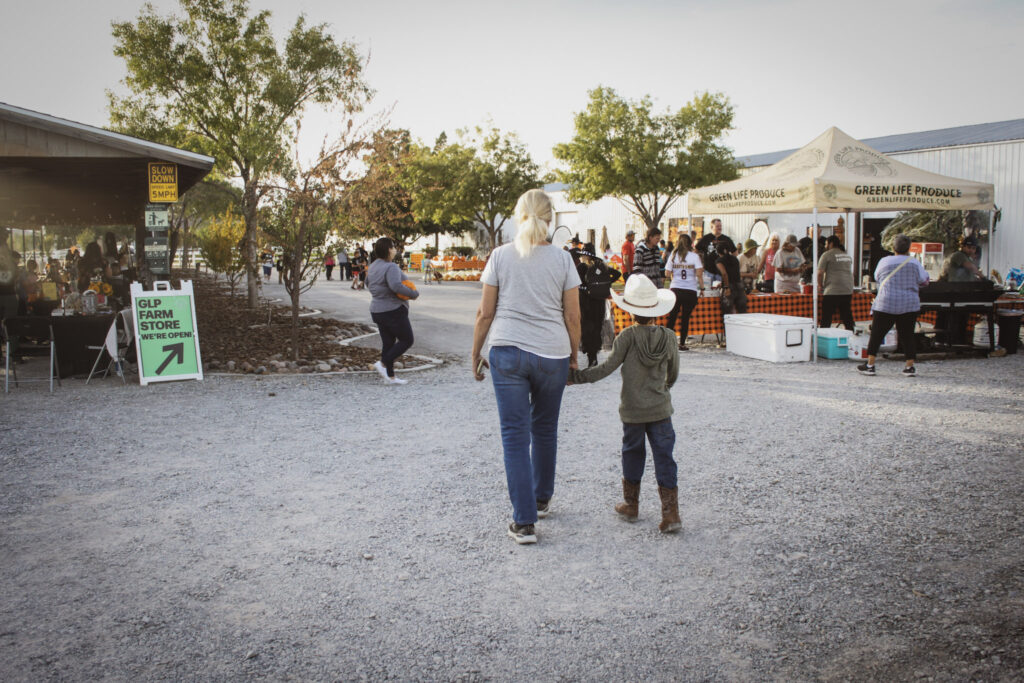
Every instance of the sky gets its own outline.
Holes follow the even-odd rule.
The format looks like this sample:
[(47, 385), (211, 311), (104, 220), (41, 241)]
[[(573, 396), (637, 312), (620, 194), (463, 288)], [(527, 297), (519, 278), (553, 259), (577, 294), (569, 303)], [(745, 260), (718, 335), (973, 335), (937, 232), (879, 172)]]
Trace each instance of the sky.
[[(738, 156), (801, 147), (833, 124), (858, 139), (1024, 117), (1024, 92), (1017, 72), (1024, 59), (1024, 3), (1020, 0), (900, 0), (835, 3), (810, 0), (694, 2), (662, 0), (537, 2), (348, 0), (249, 0), (254, 9), (271, 9), (276, 34), (282, 38), (301, 12), (313, 23), (326, 23), (337, 40), (353, 42), (368, 59), (365, 76), (377, 94), (369, 110), (393, 108), (390, 123), (429, 143), (441, 133), (492, 122), (501, 130), (517, 132), (539, 164), (553, 168), (552, 146), (572, 138), (574, 113), (585, 109), (589, 90), (603, 84), (631, 100), (650, 95), (659, 110), (680, 108), (702, 91), (724, 92), (735, 107), (734, 129), (725, 140)], [(124, 63), (114, 56), (110, 22), (135, 20), (143, 3), (139, 0), (0, 0), (0, 101), (99, 127), (108, 124), (106, 89), (123, 92)], [(314, 110), (302, 126), (317, 141), (333, 127), (333, 117)], [(177, 11), (177, 0), (152, 0), (161, 14)]]

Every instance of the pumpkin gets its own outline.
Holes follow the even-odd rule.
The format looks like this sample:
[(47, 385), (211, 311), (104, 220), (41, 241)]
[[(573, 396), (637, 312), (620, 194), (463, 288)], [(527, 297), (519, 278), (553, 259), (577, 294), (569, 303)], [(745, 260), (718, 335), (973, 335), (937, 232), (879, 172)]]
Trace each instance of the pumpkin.
[[(402, 281), (402, 284), (408, 288), (416, 291), (417, 289), (414, 283), (411, 280), (407, 279)], [(399, 293), (395, 293), (397, 297), (402, 300), (410, 300), (410, 297), (404, 295)]]

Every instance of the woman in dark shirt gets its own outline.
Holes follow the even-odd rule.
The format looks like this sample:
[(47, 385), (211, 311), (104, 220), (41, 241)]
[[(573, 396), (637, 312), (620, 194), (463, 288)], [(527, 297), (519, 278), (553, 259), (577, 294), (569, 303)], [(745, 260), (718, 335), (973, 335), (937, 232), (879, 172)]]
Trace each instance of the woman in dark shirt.
[(79, 292), (84, 292), (88, 289), (92, 279), (96, 277), (100, 277), (109, 282), (111, 271), (109, 264), (103, 255), (100, 245), (96, 242), (92, 242), (87, 245), (84, 255), (78, 265), (79, 275), (77, 285)]

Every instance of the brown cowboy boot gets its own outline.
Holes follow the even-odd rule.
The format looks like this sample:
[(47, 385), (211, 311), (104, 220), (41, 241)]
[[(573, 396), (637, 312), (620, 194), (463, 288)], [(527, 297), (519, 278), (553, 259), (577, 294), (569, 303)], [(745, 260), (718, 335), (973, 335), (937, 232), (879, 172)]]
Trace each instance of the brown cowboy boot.
[(614, 510), (628, 522), (635, 522), (638, 517), (638, 505), (640, 488), (640, 484), (633, 484), (624, 478), (622, 481), (624, 502), (616, 504)]
[(681, 522), (678, 510), (678, 488), (671, 489), (660, 486), (658, 487), (662, 505), (662, 520), (659, 526), (659, 530), (663, 533), (670, 533), (675, 532), (681, 529)]

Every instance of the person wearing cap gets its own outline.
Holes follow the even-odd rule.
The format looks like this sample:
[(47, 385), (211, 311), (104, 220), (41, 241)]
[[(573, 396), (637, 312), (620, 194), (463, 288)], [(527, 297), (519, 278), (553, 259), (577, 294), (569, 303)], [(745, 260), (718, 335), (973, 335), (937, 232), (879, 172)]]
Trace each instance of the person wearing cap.
[(635, 230), (629, 229), (626, 233), (625, 240), (621, 248), (621, 254), (623, 265), (624, 278), (627, 279), (632, 274), (635, 257), (635, 248), (634, 244), (635, 236)]
[(665, 314), (675, 306), (676, 298), (672, 292), (658, 288), (643, 274), (636, 273), (627, 281), (622, 296), (613, 292), (612, 297), (619, 307), (632, 315), (636, 324), (623, 330), (616, 338), (610, 356), (596, 367), (570, 371), (570, 381), (574, 384), (598, 382), (622, 366), (619, 414), (623, 425), (622, 454), (622, 475), (623, 501), (614, 506), (615, 512), (631, 523), (638, 519), (640, 486), (646, 463), (645, 440), (650, 443), (661, 505), (660, 531), (667, 534), (681, 529), (678, 507), (677, 466), (673, 457), (675, 434), (671, 418), (673, 408), (670, 390), (678, 378), (679, 363), (674, 332), (655, 324), (656, 318)]
[(775, 293), (795, 293), (800, 291), (799, 283), (804, 261), (803, 255), (797, 247), (798, 241), (794, 234), (788, 234), (785, 239), (781, 248), (776, 254), (773, 260), (773, 265), (775, 269)]
[(821, 327), (831, 327), (834, 315), (838, 311), (842, 325), (851, 332), (855, 329), (852, 311), (853, 277), (853, 260), (845, 251), (839, 236), (832, 235), (827, 238), (826, 245), (828, 249), (820, 256), (818, 264), (818, 285), (823, 289)]
[(747, 239), (743, 244), (743, 253), (738, 257), (740, 277), (745, 292), (750, 293), (754, 288), (754, 284), (760, 271), (761, 261), (757, 255), (758, 243), (752, 239)]
[(978, 241), (972, 236), (964, 236), (959, 241), (959, 249), (944, 260), (938, 281), (959, 282), (968, 282), (985, 277), (974, 262), (978, 247)]
[(607, 312), (607, 302), (611, 289), (611, 284), (622, 275), (619, 271), (610, 267), (596, 255), (593, 243), (586, 243), (579, 252), (582, 271), (580, 275), (582, 282), (580, 289), (581, 333), (581, 349), (588, 359), (588, 367), (597, 366), (598, 353), (601, 348), (601, 331)]
[[(974, 261), (978, 247), (977, 240), (972, 236), (964, 236), (959, 239), (959, 249), (944, 260), (938, 281), (947, 282), (969, 282), (984, 278), (983, 274)], [(936, 318), (936, 328), (947, 329), (946, 338), (947, 344), (968, 344), (967, 328), (970, 314), (955, 310), (951, 311), (943, 310), (938, 312)]]

